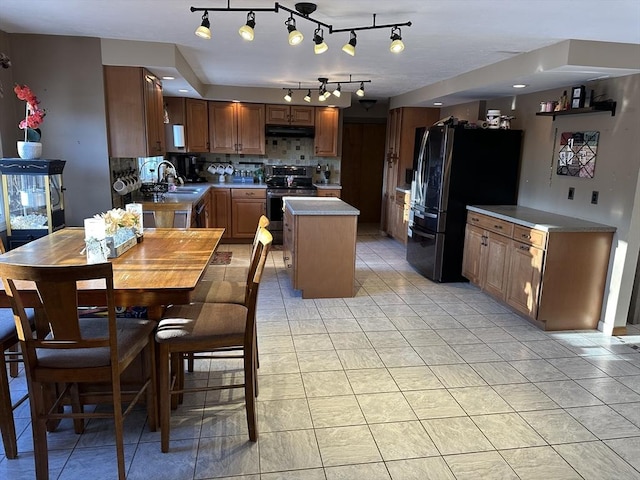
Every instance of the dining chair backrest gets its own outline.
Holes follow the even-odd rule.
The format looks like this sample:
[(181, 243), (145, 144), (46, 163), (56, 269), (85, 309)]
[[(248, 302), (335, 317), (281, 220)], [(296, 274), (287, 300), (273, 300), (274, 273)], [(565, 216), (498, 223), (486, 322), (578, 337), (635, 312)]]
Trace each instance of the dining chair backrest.
[[(38, 365), (38, 357), (43, 355), (47, 350), (56, 349), (111, 348), (112, 365), (117, 363), (116, 324), (112, 264), (108, 263), (68, 266), (38, 266), (4, 263), (0, 262), (0, 275), (14, 312), (20, 318), (16, 324), (18, 336), (26, 349), (23, 353), (27, 370)], [(83, 339), (81, 332), (78, 305), (78, 282), (99, 280), (106, 287), (104, 303), (107, 307), (109, 327), (108, 337), (100, 338)], [(50, 329), (50, 334), (44, 339), (36, 338), (26, 313), (23, 299), (27, 295), (31, 301), (36, 301)], [(16, 289), (16, 281), (34, 281), (36, 291)]]
[(270, 232), (265, 227), (259, 227), (255, 249), (248, 272), (245, 293), (245, 305), (248, 309), (247, 318), (248, 327), (245, 331), (245, 336), (249, 335), (253, 336), (255, 329), (255, 317), (257, 301), (258, 288), (262, 278), (268, 254), (272, 244), (273, 238)]

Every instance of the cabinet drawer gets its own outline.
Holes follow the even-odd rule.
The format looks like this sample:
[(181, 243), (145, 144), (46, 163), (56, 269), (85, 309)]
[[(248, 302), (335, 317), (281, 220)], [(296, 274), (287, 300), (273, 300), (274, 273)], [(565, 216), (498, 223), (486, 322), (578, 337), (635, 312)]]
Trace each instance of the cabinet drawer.
[(252, 189), (240, 188), (231, 188), (231, 195), (233, 199), (266, 199), (266, 190), (259, 188)]
[(546, 232), (539, 230), (521, 226), (519, 225), (514, 225), (513, 238), (514, 240), (538, 247), (544, 249), (546, 246), (546, 239), (547, 237)]
[(473, 212), (468, 212), (468, 223), (493, 232), (510, 237), (512, 236), (514, 224), (510, 222), (493, 217)]

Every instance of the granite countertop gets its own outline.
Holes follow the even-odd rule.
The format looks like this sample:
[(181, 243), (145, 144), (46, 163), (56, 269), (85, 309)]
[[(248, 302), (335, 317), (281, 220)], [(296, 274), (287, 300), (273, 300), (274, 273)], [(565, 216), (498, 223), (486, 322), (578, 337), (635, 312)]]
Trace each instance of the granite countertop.
[(200, 200), (207, 192), (211, 184), (203, 183), (197, 183), (177, 186), (176, 192), (167, 192), (159, 198), (154, 196), (144, 196), (138, 191), (132, 195), (132, 200), (137, 203), (148, 204), (194, 204)]
[(616, 228), (611, 226), (553, 213), (515, 205), (490, 205), (486, 206), (480, 205), (474, 206), (470, 205), (466, 208), (477, 213), (486, 214), (520, 225), (548, 232), (615, 232)]
[(342, 186), (339, 184), (331, 183), (325, 184), (327, 183), (314, 183), (313, 185), (318, 189), (342, 189)]
[(334, 197), (294, 197), (283, 197), (284, 207), (291, 211), (292, 215), (359, 215), (360, 211), (354, 207), (339, 199)]
[(229, 182), (221, 182), (217, 183), (209, 183), (205, 185), (215, 188), (247, 188), (266, 189), (267, 187), (266, 183), (251, 183)]

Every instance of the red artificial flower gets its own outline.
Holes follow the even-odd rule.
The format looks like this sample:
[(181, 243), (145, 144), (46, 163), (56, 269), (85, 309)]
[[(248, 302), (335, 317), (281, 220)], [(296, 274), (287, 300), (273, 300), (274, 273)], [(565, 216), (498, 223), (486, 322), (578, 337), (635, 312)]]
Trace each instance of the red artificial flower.
[(45, 110), (40, 108), (38, 99), (28, 86), (16, 84), (14, 91), (18, 99), (27, 102), (27, 112), (24, 119), (19, 124), (19, 129), (25, 129), (29, 128), (33, 129), (37, 129), (43, 121), (44, 117), (46, 114)]

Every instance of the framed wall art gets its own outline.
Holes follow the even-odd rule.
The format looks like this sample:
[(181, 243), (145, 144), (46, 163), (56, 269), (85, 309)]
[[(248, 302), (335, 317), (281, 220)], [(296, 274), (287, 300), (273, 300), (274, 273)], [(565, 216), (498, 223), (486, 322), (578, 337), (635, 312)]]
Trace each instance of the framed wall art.
[(562, 132), (560, 138), (560, 144), (558, 152), (557, 175), (563, 175), (584, 178), (594, 178), (595, 165), (599, 136), (599, 132), (595, 131), (586, 131), (584, 132)]

